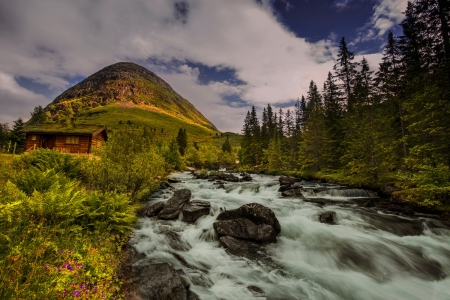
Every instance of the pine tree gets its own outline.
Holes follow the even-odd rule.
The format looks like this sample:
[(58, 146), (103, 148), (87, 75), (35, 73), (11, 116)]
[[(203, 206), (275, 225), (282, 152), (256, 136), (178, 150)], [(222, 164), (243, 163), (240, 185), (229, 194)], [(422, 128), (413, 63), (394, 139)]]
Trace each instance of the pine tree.
[(343, 96), (346, 101), (346, 106), (347, 110), (351, 111), (353, 104), (352, 92), (353, 86), (353, 82), (355, 78), (356, 73), (356, 68), (357, 64), (353, 62), (354, 57), (354, 53), (348, 50), (344, 37), (342, 37), (339, 47), (339, 52), (337, 56), (338, 58), (336, 63), (333, 68), (336, 74), (336, 76), (343, 83), (339, 85)]
[(229, 141), (229, 137), (227, 136), (225, 141), (222, 146), (222, 151), (225, 152), (231, 153), (232, 151), (232, 147)]
[(46, 113), (42, 107), (43, 106), (36, 106), (31, 114), (31, 117), (29, 121), (28, 122), (29, 124), (38, 125), (45, 123), (47, 120), (47, 118)]
[(0, 153), (5, 152), (6, 152), (7, 144), (9, 143), (10, 137), (9, 127), (7, 123), (0, 123)]
[(179, 147), (179, 152), (183, 157), (188, 144), (188, 141), (186, 129), (184, 129), (180, 128), (176, 139), (177, 143)]
[(306, 112), (308, 117), (305, 123), (301, 141), (299, 147), (298, 163), (303, 170), (319, 171), (322, 167), (323, 143), (325, 132), (324, 115), (322, 102), (320, 94), (315, 83), (311, 81), (307, 97), (307, 101)]
[(23, 122), (22, 118), (18, 118), (17, 120), (13, 122), (14, 124), (12, 129), (10, 133), (10, 137), (12, 144), (16, 143), (16, 153), (20, 153), (24, 151), (25, 141), (25, 134), (21, 132), (24, 128), (25, 123)]
[(343, 151), (342, 146), (342, 142), (344, 134), (343, 121), (343, 113), (341, 93), (330, 71), (327, 78), (327, 79), (324, 83), (323, 93), (324, 107), (324, 120), (326, 131), (324, 142), (323, 156), (324, 160), (324, 166), (331, 169), (336, 169), (340, 167), (340, 160)]
[(274, 136), (270, 141), (269, 147), (267, 151), (268, 162), (268, 166), (267, 168), (269, 172), (274, 173), (279, 172), (283, 167), (283, 159), (281, 154), (280, 156), (281, 150), (281, 142), (277, 131), (275, 131), (275, 135)]

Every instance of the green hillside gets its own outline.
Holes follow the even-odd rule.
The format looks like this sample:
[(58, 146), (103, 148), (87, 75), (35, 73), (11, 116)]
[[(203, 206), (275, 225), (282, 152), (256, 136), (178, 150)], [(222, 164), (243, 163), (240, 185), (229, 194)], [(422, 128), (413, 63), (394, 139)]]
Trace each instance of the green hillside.
[(189, 120), (178, 118), (167, 114), (163, 112), (152, 111), (138, 107), (127, 107), (120, 103), (114, 103), (109, 105), (86, 109), (81, 110), (76, 120), (76, 124), (84, 125), (87, 124), (105, 125), (109, 132), (129, 126), (148, 127), (154, 134), (157, 139), (167, 140), (176, 136), (180, 128), (186, 129), (189, 141), (204, 142), (211, 142), (219, 131), (199, 125)]

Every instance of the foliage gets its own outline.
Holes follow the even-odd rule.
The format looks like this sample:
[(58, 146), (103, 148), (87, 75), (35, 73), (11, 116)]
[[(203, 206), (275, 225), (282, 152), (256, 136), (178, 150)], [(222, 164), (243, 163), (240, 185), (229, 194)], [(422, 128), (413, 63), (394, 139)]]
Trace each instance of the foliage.
[(167, 148), (167, 146), (163, 146), (161, 151), (166, 163), (170, 166), (168, 167), (176, 170), (180, 170), (182, 165), (182, 161), (180, 155), (180, 149), (181, 149), (178, 144), (176, 139), (172, 139), (169, 144)]
[(128, 128), (121, 131), (115, 131), (110, 137), (108, 143), (99, 150), (97, 154), (100, 159), (95, 159), (87, 160), (84, 164), (84, 182), (89, 188), (99, 190), (104, 193), (111, 192), (115, 192), (127, 194), (132, 200), (138, 200), (158, 187), (158, 177), (164, 176), (165, 172), (165, 162), (163, 157), (159, 153), (151, 138), (145, 135), (143, 130)]
[(222, 147), (222, 151), (225, 152), (231, 153), (232, 151), (232, 147), (229, 141), (228, 136), (227, 136), (226, 140), (223, 144)]
[(182, 156), (184, 156), (188, 143), (188, 139), (186, 131), (186, 129), (179, 128), (178, 134), (176, 140), (179, 147), (179, 151)]

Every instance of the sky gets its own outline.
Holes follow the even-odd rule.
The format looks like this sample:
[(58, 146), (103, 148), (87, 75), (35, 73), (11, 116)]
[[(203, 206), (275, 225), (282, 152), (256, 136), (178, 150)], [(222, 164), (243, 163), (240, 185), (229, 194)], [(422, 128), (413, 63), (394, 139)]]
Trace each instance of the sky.
[(173, 87), (179, 94), (188, 100), (222, 131), (240, 132), (246, 112), (254, 106), (260, 116), (263, 107), (270, 103), (275, 108), (291, 109), (296, 100), (307, 92), (311, 79), (321, 88), (329, 72), (333, 69), (340, 39), (345, 37), (349, 50), (354, 52), (356, 62), (366, 57), (372, 70), (378, 69), (389, 30), (401, 36), (400, 24), (408, 0), (76, 0), (0, 0), (0, 123), (11, 123), (18, 118), (28, 119), (35, 106), (46, 106), (65, 90), (106, 66), (123, 61), (134, 62), (154, 72)]

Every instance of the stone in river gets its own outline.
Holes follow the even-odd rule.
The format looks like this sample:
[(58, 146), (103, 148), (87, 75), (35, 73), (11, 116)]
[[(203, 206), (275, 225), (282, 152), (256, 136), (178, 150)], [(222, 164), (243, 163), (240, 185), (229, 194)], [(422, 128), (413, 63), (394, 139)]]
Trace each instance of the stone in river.
[(238, 238), (246, 240), (254, 241), (263, 243), (270, 242), (277, 242), (276, 238), (276, 234), (272, 226), (264, 224), (257, 225), (251, 221), (247, 219), (242, 218), (238, 218), (233, 220), (223, 220), (217, 221), (212, 225), (219, 236), (229, 236)]
[(199, 218), (202, 216), (207, 215), (210, 213), (210, 206), (211, 208), (210, 202), (206, 201), (194, 200), (184, 205), (183, 210), (183, 221), (188, 222), (194, 222)]
[(176, 190), (173, 195), (166, 203), (164, 207), (160, 212), (158, 215), (158, 218), (163, 219), (169, 220), (170, 219), (177, 219), (184, 205), (190, 200), (191, 196), (191, 191), (188, 189), (179, 189), (181, 190)]
[(334, 224), (336, 223), (336, 213), (333, 211), (325, 211), (319, 215), (319, 220), (321, 223)]

